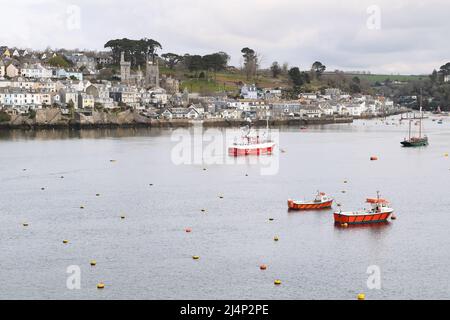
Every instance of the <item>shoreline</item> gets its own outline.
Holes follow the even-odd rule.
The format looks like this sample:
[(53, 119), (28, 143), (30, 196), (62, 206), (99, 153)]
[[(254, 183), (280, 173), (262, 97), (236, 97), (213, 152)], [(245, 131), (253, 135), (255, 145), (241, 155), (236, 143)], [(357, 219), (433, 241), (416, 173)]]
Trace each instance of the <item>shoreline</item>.
[[(204, 119), (200, 120), (192, 119), (150, 119), (135, 111), (128, 110), (113, 114), (103, 112), (95, 111), (89, 114), (78, 113), (72, 118), (62, 115), (61, 111), (56, 109), (37, 110), (36, 117), (32, 119), (22, 115), (14, 115), (9, 121), (0, 123), (0, 130), (4, 131), (13, 130), (35, 130), (58, 129), (64, 130), (103, 129), (126, 128), (177, 128), (197, 126), (200, 125), (207, 128), (237, 128), (248, 124), (244, 119)], [(295, 118), (275, 119), (269, 120), (269, 127), (292, 126), (304, 126), (338, 124), (347, 124), (359, 119), (365, 119), (384, 118), (401, 114), (407, 111), (398, 111), (382, 115), (374, 116), (329, 116), (317, 118)], [(252, 120), (253, 127), (264, 127), (268, 124), (265, 119)]]
[[(128, 128), (167, 128), (190, 127), (198, 125), (210, 128), (238, 128), (248, 123), (243, 120), (183, 120), (153, 120), (146, 122), (141, 122), (119, 123), (115, 122), (107, 123), (88, 123), (76, 122), (54, 123), (22, 123), (18, 124), (4, 123), (0, 123), (0, 130), (6, 131), (11, 130), (33, 130), (64, 129), (79, 130), (88, 129), (105, 129)], [(354, 118), (324, 118), (322, 119), (291, 119), (269, 120), (269, 126), (273, 127), (284, 126), (305, 126), (316, 125), (339, 124), (352, 123)], [(266, 127), (266, 120), (255, 120), (252, 122), (254, 127)]]
[[(36, 130), (93, 130), (97, 129), (144, 128), (178, 128), (198, 126), (202, 126), (206, 128), (240, 128), (248, 123), (244, 120), (188, 120), (184, 119), (168, 120), (152, 120), (145, 122), (135, 122), (119, 123), (115, 122), (105, 123), (73, 122), (45, 123), (21, 123), (17, 124), (7, 123), (0, 123), (0, 131), (21, 130), (25, 131)], [(287, 119), (269, 120), (269, 127), (292, 127), (320, 125), (339, 124), (347, 124), (352, 123), (356, 120), (364, 120), (379, 119), (400, 114), (396, 113), (383, 116), (353, 117), (309, 119)], [(252, 120), (253, 127), (261, 128), (267, 125), (266, 120)]]

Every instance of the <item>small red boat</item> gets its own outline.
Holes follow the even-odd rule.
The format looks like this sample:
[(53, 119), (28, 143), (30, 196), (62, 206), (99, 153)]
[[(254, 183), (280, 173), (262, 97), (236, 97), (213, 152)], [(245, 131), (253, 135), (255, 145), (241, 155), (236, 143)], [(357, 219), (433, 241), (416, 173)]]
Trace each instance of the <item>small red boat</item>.
[(371, 205), (372, 209), (365, 209), (357, 211), (351, 212), (344, 212), (340, 211), (334, 213), (334, 219), (336, 224), (356, 224), (377, 223), (386, 222), (395, 210), (389, 207), (389, 202), (385, 199), (380, 198), (378, 193), (377, 198), (369, 198), (365, 201)]
[(310, 201), (301, 201), (288, 199), (288, 208), (292, 210), (317, 210), (331, 208), (332, 204), (334, 200), (326, 195), (326, 194), (322, 192), (318, 192), (318, 193), (314, 200)]

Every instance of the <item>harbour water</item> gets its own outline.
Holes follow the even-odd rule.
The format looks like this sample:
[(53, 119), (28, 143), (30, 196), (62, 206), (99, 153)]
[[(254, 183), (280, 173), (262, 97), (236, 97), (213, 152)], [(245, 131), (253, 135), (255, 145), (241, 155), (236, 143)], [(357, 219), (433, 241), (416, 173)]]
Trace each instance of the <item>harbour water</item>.
[[(425, 128), (431, 144), (424, 148), (401, 148), (400, 143), (407, 133), (407, 124), (392, 120), (361, 120), (351, 124), (281, 129), (278, 141), (283, 152), (276, 152), (279, 168), (275, 174), (262, 175), (259, 163), (227, 164), (175, 164), (173, 160), (173, 129), (128, 129), (77, 131), (0, 132), (0, 299), (355, 299), (357, 293), (365, 291), (367, 299), (442, 299), (450, 297), (450, 196), (450, 158), (444, 155), (450, 151), (450, 122), (447, 118), (442, 125), (426, 119)], [(375, 196), (378, 189), (396, 210), (397, 220), (382, 225), (341, 228), (334, 226), (331, 210), (316, 212), (287, 212), (287, 198), (307, 199), (314, 196), (318, 189), (333, 195), (344, 211), (362, 208), (366, 197)], [(69, 266), (79, 266), (81, 273), (81, 289), (69, 290), (66, 285)], [(381, 289), (368, 289), (367, 284), (369, 265), (380, 269)], [(96, 288), (98, 282), (106, 283), (103, 291)], [(274, 279), (280, 279), (283, 285), (275, 286)], [(267, 264), (267, 271), (259, 270), (261, 264)], [(97, 261), (97, 266), (89, 266), (92, 259)], [(377, 156), (379, 161), (370, 161), (370, 156)]]

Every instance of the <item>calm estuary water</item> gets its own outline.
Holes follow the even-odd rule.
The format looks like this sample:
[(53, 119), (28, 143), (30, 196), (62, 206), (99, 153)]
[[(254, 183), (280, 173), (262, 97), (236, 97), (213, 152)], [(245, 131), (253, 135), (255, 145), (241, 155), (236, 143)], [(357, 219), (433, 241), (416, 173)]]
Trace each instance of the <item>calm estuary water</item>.
[[(281, 129), (279, 140), (284, 153), (277, 152), (273, 157), (279, 157), (279, 171), (272, 175), (261, 175), (261, 163), (174, 165), (171, 152), (177, 143), (171, 140), (173, 130), (130, 129), (83, 131), (0, 132), (0, 299), (355, 299), (356, 293), (365, 292), (368, 299), (450, 299), (450, 158), (443, 155), (450, 152), (450, 118), (440, 125), (427, 119), (425, 125), (431, 144), (428, 148), (404, 149), (399, 144), (407, 132), (407, 123), (399, 125), (397, 120), (358, 121), (352, 124), (312, 127), (302, 131), (297, 128)], [(311, 198), (319, 189), (333, 195), (345, 211), (362, 208), (366, 196), (375, 196), (378, 189), (393, 204), (398, 219), (385, 225), (343, 228), (333, 226), (332, 210), (317, 212), (287, 212), (287, 198)], [(81, 290), (70, 290), (66, 288), (67, 266), (76, 265), (81, 268)], [(381, 272), (381, 290), (367, 289), (367, 267), (377, 265)], [(103, 291), (96, 288), (97, 282), (105, 282)], [(379, 156), (379, 161), (368, 161), (371, 155)], [(259, 270), (260, 263), (269, 266), (266, 271)], [(282, 286), (274, 286), (274, 279), (282, 280)], [(89, 263), (91, 259), (98, 261), (94, 268)], [(200, 260), (193, 261), (192, 255), (200, 255)], [(193, 228), (191, 233), (183, 232), (186, 227)], [(281, 239), (277, 242), (273, 240), (275, 234)]]

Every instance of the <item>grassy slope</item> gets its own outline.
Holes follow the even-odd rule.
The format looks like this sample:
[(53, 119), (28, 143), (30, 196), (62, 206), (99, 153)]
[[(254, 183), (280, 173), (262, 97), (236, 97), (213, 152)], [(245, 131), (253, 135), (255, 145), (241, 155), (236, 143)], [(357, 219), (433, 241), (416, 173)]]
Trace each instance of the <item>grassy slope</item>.
[[(244, 83), (251, 84), (255, 83), (258, 87), (265, 88), (290, 87), (290, 86), (287, 76), (280, 76), (276, 79), (271, 77), (269, 72), (265, 71), (261, 71), (258, 77), (248, 80), (244, 74), (237, 72), (220, 72), (216, 74), (211, 73), (208, 75), (209, 79), (202, 79), (188, 78), (187, 75), (164, 67), (160, 67), (161, 74), (171, 75), (181, 80), (181, 90), (187, 89), (191, 92), (198, 92), (204, 94), (209, 94), (226, 91), (229, 92), (238, 93), (240, 86)], [(382, 82), (389, 78), (392, 81), (400, 81), (404, 82), (423, 79), (427, 76), (413, 75), (388, 75), (366, 74), (345, 74), (350, 77), (356, 76), (363, 80), (365, 80), (372, 85), (377, 82)], [(313, 81), (308, 87), (307, 89), (311, 91), (318, 90), (322, 85), (318, 82)]]

